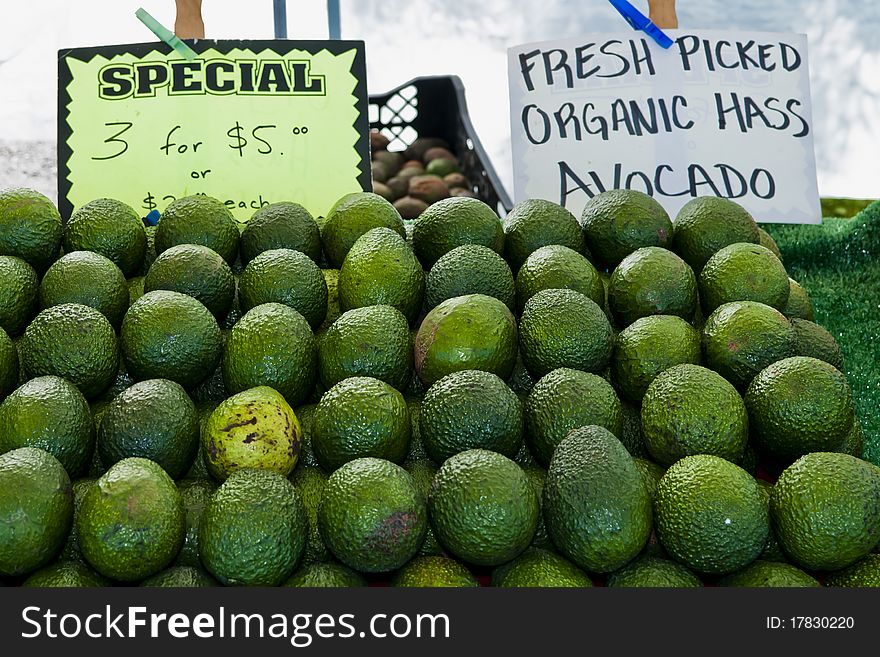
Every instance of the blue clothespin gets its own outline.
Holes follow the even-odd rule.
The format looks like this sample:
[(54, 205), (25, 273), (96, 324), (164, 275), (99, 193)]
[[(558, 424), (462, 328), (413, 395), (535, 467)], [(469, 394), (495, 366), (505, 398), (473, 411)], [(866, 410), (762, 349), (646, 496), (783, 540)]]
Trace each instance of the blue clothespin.
[(145, 216), (144, 221), (145, 225), (150, 226), (156, 226), (160, 218), (160, 214), (157, 209), (153, 209)]
[(643, 14), (626, 0), (608, 0), (634, 29), (643, 31), (655, 40), (659, 45), (665, 49), (669, 48), (673, 45), (674, 41), (659, 28), (650, 21), (650, 19)]

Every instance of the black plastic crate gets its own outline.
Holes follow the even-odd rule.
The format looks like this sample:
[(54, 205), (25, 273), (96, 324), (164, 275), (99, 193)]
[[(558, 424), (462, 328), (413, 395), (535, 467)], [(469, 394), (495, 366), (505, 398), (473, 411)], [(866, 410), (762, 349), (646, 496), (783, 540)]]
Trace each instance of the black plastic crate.
[(369, 116), (371, 129), (377, 129), (390, 139), (389, 151), (402, 151), (420, 137), (434, 137), (446, 140), (460, 161), (462, 172), (473, 184), (478, 197), (503, 215), (510, 211), (512, 203), (477, 136), (468, 114), (463, 83), (458, 76), (430, 76), (416, 78), (384, 94), (370, 94), (369, 99)]

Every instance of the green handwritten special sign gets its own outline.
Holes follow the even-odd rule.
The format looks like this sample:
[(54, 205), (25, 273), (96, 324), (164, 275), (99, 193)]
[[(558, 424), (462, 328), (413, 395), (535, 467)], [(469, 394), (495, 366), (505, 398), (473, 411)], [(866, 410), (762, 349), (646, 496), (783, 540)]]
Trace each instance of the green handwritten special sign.
[(193, 194), (207, 194), (223, 201), (238, 220), (245, 221), (260, 207), (281, 200), (298, 201), (316, 216), (326, 214), (333, 203), (346, 193), (370, 188), (367, 103), (363, 41), (216, 41), (202, 40), (191, 44), (199, 57), (188, 61), (163, 43), (120, 45), (59, 51), (59, 115), (58, 130), (59, 206), (65, 216), (94, 198), (109, 197), (125, 201), (143, 215), (156, 208), (161, 212), (174, 199)]

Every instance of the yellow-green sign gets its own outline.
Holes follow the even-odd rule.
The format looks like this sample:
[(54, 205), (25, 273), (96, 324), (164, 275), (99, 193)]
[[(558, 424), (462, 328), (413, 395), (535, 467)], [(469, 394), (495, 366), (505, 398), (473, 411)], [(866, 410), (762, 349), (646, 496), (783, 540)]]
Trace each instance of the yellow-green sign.
[(199, 58), (186, 60), (163, 43), (120, 45), (59, 51), (59, 206), (64, 216), (93, 199), (107, 197), (123, 200), (144, 216), (152, 210), (162, 211), (174, 198), (203, 193), (223, 201), (239, 221), (247, 221), (258, 208), (279, 201), (297, 201), (316, 216), (324, 215), (338, 198), (349, 192), (370, 189), (367, 104), (363, 41), (204, 41), (191, 43)]

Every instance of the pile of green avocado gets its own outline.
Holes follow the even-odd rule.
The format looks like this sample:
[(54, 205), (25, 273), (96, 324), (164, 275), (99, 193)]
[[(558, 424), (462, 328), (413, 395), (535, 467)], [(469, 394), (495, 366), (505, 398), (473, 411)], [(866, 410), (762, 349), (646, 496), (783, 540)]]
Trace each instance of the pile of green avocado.
[[(178, 199), (165, 208), (157, 227), (146, 227), (131, 207), (110, 198), (88, 202), (63, 222), (50, 200), (28, 189), (0, 191), (0, 581), (11, 586), (362, 586), (379, 581), (399, 586), (638, 587), (880, 585), (880, 468), (861, 458), (865, 440), (835, 337), (816, 323), (808, 292), (789, 277), (776, 244), (744, 209), (730, 200), (704, 196), (688, 202), (673, 221), (656, 201), (636, 191), (616, 190), (594, 196), (579, 218), (549, 200), (525, 200), (504, 217), (466, 193), (426, 202), (413, 221), (387, 198), (404, 171), (402, 154), (376, 153), (378, 192), (348, 194), (318, 219), (295, 202), (272, 203), (239, 225), (221, 201), (202, 195)], [(423, 149), (429, 175), (460, 176), (442, 144)]]

